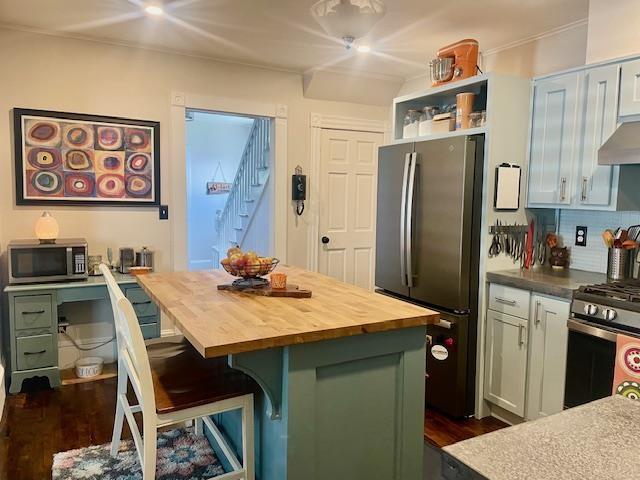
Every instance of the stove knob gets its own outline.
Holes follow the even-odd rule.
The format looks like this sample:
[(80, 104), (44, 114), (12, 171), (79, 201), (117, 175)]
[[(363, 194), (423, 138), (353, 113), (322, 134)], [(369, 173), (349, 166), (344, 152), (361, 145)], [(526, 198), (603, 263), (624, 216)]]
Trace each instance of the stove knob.
[(604, 310), (603, 311), (603, 317), (605, 320), (612, 321), (617, 317), (617, 313), (616, 310), (612, 309), (606, 309)]
[(596, 315), (598, 311), (598, 306), (593, 304), (586, 304), (584, 307), (584, 313), (591, 316)]

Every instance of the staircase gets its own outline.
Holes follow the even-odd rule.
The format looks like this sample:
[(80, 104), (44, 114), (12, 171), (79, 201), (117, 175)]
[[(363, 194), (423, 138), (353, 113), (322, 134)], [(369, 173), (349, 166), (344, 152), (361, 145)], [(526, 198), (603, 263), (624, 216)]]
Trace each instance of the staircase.
[(217, 242), (213, 249), (213, 268), (220, 268), (220, 259), (225, 256), (228, 248), (236, 245), (241, 247), (249, 229), (255, 212), (261, 200), (269, 178), (270, 119), (257, 118), (254, 123), (243, 152), (242, 157), (224, 208), (218, 215), (216, 220)]

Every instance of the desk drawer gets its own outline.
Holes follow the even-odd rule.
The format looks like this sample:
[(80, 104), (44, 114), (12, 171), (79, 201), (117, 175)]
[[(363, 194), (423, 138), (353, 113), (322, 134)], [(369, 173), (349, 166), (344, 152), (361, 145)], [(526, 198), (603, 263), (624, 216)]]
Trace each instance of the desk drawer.
[(160, 336), (159, 333), (158, 322), (154, 323), (149, 323), (141, 324), (140, 326), (142, 333), (144, 339), (156, 338)]
[(15, 322), (15, 329), (19, 330), (50, 327), (53, 322), (52, 302), (51, 295), (36, 295), (32, 296), (20, 296), (14, 298)]
[(54, 366), (56, 355), (56, 345), (54, 345), (54, 336), (51, 334), (22, 337), (16, 338), (16, 348), (17, 366), (18, 370), (26, 370)]
[(156, 304), (152, 302), (151, 298), (144, 292), (142, 288), (134, 288), (136, 287), (126, 289), (126, 296), (131, 302), (138, 317), (143, 317), (158, 315), (158, 308)]
[(523, 290), (493, 283), (489, 287), (489, 309), (514, 316), (524, 319), (529, 319), (530, 292), (527, 290)]

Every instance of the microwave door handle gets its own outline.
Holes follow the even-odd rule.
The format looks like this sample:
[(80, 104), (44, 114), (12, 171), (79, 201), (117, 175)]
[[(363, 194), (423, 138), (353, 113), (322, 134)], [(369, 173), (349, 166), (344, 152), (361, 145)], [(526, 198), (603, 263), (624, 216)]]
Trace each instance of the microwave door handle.
[(66, 255), (67, 271), (67, 275), (70, 276), (74, 274), (72, 248), (67, 246), (66, 251)]
[(406, 213), (407, 193), (407, 189), (409, 173), (409, 169), (412, 153), (406, 153), (405, 158), (404, 170), (401, 191), (401, 201), (400, 224), (400, 268), (402, 283), (402, 285), (408, 285), (407, 280), (406, 257), (406, 247), (405, 243), (406, 239)]
[(412, 159), (407, 196), (407, 206), (406, 239), (406, 254), (407, 274), (408, 286), (413, 288), (414, 284), (413, 282), (412, 259), (412, 240), (413, 218), (414, 187), (415, 183), (415, 173), (417, 161), (417, 153), (415, 152), (411, 154)]

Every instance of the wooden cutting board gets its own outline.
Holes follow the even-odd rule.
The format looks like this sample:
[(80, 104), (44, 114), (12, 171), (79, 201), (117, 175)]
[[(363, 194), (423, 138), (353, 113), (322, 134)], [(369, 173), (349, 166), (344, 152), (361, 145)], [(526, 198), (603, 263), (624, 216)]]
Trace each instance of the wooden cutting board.
[(217, 286), (218, 290), (232, 291), (257, 295), (273, 297), (309, 298), (311, 298), (312, 294), (311, 290), (301, 290), (297, 285), (289, 284), (288, 283), (286, 289), (274, 289), (269, 285), (254, 288), (250, 287), (245, 287), (235, 286), (231, 284), (222, 284)]

